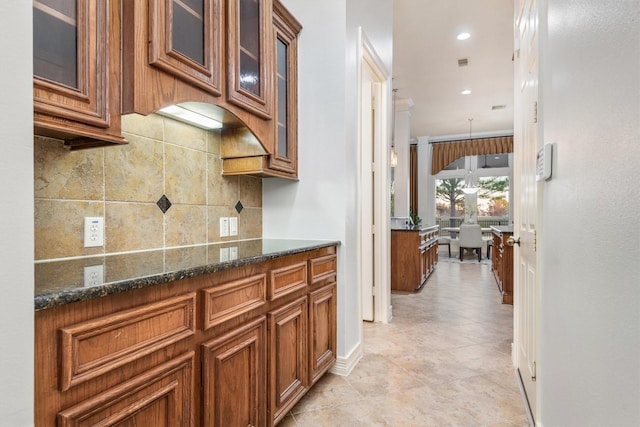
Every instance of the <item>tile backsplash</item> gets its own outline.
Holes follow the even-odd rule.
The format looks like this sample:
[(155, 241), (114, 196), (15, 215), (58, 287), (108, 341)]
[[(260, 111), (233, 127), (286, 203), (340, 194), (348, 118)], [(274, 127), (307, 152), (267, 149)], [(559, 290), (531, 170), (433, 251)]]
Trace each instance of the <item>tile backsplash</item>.
[[(220, 131), (207, 131), (155, 114), (145, 116), (131, 114), (122, 117), (123, 133), (129, 144), (121, 146), (83, 150), (71, 152), (59, 141), (38, 137), (34, 139), (35, 225), (35, 260), (41, 260), (203, 244), (224, 241), (262, 237), (262, 182), (260, 178), (244, 176), (223, 177), (221, 173), (220, 142)], [(84, 248), (83, 241), (84, 219), (88, 215), (105, 217), (105, 247)], [(238, 217), (239, 235), (220, 238), (219, 233), (219, 217)], [(164, 196), (170, 201), (171, 207), (164, 214), (157, 203)], [(238, 213), (235, 207), (239, 201), (244, 208)]]

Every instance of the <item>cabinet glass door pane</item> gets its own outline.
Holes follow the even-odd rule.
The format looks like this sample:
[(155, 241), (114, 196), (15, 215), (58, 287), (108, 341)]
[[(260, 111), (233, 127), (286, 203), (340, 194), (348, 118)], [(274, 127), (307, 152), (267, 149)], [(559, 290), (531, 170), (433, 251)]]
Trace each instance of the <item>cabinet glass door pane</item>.
[(75, 0), (45, 0), (33, 2), (33, 39), (34, 61), (34, 75), (46, 79), (75, 88), (78, 88), (77, 70), (78, 66), (77, 43), (77, 13)]
[(288, 157), (287, 124), (287, 46), (282, 40), (277, 39), (277, 102), (278, 140), (277, 155), (284, 157)]
[(240, 87), (260, 97), (260, 32), (260, 3), (256, 0), (240, 0)]
[(173, 49), (181, 53), (200, 64), (204, 65), (204, 7), (203, 0), (174, 0), (172, 11), (172, 39)]

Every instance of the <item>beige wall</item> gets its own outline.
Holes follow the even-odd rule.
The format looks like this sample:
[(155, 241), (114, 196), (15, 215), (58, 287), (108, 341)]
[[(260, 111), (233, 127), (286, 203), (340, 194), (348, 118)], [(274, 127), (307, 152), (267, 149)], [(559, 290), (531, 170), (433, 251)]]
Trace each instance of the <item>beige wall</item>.
[[(70, 152), (58, 141), (36, 137), (34, 147), (35, 221), (35, 259), (40, 260), (201, 244), (230, 240), (262, 237), (262, 180), (254, 177), (221, 177), (220, 134), (216, 131), (207, 131), (158, 115), (143, 116), (132, 114), (123, 117), (123, 133), (129, 144), (124, 146), (100, 148)], [(87, 215), (105, 217), (105, 245), (100, 248), (83, 248), (84, 219)], [(219, 238), (219, 219), (223, 216), (238, 216), (239, 236)], [(156, 203), (164, 194), (173, 204), (164, 215)], [(238, 214), (234, 207), (239, 200), (245, 208)]]

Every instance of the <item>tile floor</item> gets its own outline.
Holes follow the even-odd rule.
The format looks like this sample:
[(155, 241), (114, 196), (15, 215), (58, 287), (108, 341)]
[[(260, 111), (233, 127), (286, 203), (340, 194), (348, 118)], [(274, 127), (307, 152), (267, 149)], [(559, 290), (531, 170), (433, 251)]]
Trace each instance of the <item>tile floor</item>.
[(392, 294), (393, 320), (388, 324), (364, 322), (363, 357), (348, 377), (327, 373), (280, 423), (278, 427), (303, 426), (505, 426), (529, 426), (510, 357), (513, 307), (500, 303), (498, 290), (489, 265), (446, 262), (442, 258), (423, 289), (415, 294)]

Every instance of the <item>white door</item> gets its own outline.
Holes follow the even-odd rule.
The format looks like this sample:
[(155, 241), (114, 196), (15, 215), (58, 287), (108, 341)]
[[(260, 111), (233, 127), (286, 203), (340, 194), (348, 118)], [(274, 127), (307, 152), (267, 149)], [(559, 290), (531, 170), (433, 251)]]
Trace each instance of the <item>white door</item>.
[(360, 167), (361, 173), (361, 258), (362, 314), (363, 320), (374, 321), (374, 302), (374, 275), (375, 221), (374, 214), (375, 198), (374, 186), (375, 180), (374, 160), (375, 122), (375, 104), (373, 99), (375, 91), (373, 70), (363, 60), (362, 71), (361, 112), (361, 127), (360, 131), (361, 139), (361, 163)]
[(539, 196), (535, 177), (536, 155), (540, 145), (537, 113), (538, 107), (538, 7), (537, 0), (517, 0), (515, 11), (515, 106), (514, 129), (514, 236), (515, 242), (514, 249), (514, 359), (534, 420), (538, 412), (536, 408), (536, 318), (537, 308), (536, 233), (539, 215)]

